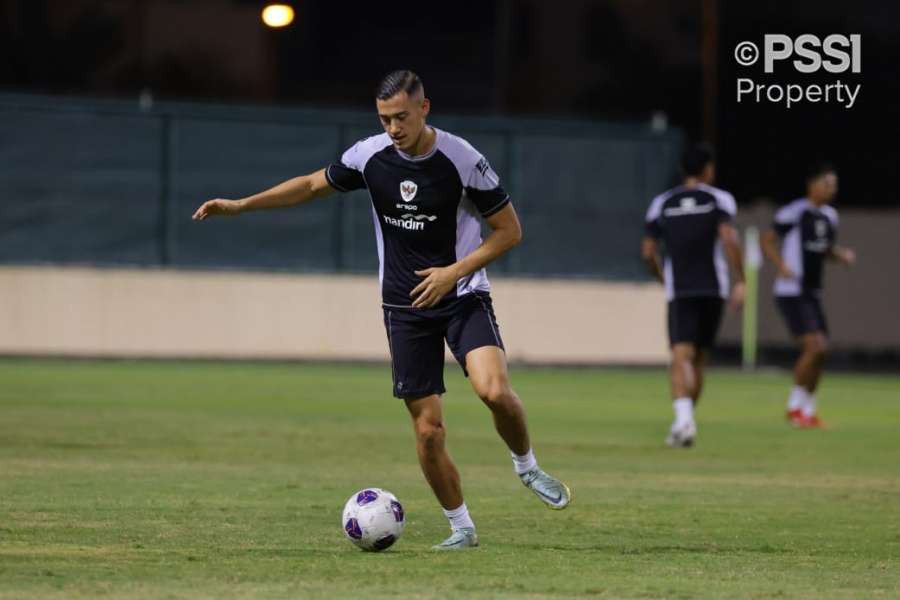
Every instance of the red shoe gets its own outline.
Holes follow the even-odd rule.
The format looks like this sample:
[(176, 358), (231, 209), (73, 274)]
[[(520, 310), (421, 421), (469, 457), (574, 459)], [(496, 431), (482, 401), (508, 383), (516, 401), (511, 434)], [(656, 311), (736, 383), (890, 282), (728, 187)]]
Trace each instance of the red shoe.
[(827, 428), (825, 423), (816, 415), (811, 416), (803, 418), (803, 424), (799, 427), (806, 428), (819, 428), (823, 429)]
[(808, 417), (802, 414), (788, 417), (792, 426), (798, 429), (827, 429), (825, 422), (820, 419), (818, 414)]
[(807, 419), (803, 414), (802, 409), (796, 409), (787, 411), (786, 418), (790, 425), (796, 427), (804, 427)]

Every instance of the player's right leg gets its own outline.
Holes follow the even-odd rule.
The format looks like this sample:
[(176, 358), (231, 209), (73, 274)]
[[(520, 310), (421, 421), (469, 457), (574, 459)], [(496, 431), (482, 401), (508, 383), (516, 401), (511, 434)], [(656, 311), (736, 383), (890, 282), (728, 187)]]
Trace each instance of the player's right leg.
[(417, 454), (423, 474), (441, 505), (450, 523), (452, 535), (434, 549), (459, 549), (478, 546), (478, 542), (473, 521), (463, 500), (459, 473), (448, 453), (445, 446), (446, 434), (442, 413), (441, 395), (434, 394), (426, 397), (404, 400), (411, 416), (416, 437)]
[(696, 406), (702, 394), (704, 383), (705, 367), (707, 359), (707, 351), (699, 347), (695, 352), (694, 360), (692, 361), (694, 370), (695, 381), (694, 392), (692, 399), (694, 406)]
[(445, 319), (430, 318), (420, 313), (393, 310), (385, 308), (385, 326), (390, 349), (394, 396), (403, 399), (411, 416), (416, 439), (417, 455), (424, 475), (442, 507), (451, 527), (451, 537), (435, 548), (453, 550), (477, 546), (478, 542), (473, 523), (463, 499), (459, 474), (446, 449), (446, 432), (443, 418), (441, 396), (445, 391), (443, 378), (444, 342)]

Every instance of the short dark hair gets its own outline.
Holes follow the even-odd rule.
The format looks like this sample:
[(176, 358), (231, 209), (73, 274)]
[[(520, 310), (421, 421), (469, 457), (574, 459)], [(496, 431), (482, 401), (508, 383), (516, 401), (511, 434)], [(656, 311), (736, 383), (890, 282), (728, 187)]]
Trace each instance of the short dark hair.
[(706, 143), (698, 143), (687, 148), (682, 155), (681, 166), (683, 172), (685, 176), (696, 176), (701, 175), (704, 169), (709, 163), (713, 163), (715, 159), (713, 147)]
[(808, 167), (806, 181), (808, 182), (828, 173), (837, 173), (836, 169), (832, 163), (823, 161), (812, 164), (809, 168)]
[(424, 88), (422, 82), (417, 74), (409, 70), (396, 70), (383, 77), (376, 89), (376, 99), (381, 100), (386, 100), (394, 96), (399, 93), (404, 92), (411, 96)]

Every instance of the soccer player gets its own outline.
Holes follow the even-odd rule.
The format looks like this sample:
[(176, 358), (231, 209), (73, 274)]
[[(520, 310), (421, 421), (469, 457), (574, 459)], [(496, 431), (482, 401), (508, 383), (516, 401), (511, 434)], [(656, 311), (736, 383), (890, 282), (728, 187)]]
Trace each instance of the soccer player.
[[(497, 431), (511, 452), (514, 468), (522, 483), (551, 509), (564, 509), (572, 498), (568, 487), (539, 468), (531, 445), (523, 405), (510, 385), (505, 353), (491, 299), (485, 267), (520, 242), (522, 234), (516, 212), (488, 161), (464, 139), (425, 124), (431, 108), (420, 78), (409, 70), (388, 73), (376, 90), (376, 108), (385, 132), (358, 142), (345, 152), (340, 161), (309, 175), (294, 178), (264, 192), (238, 200), (215, 199), (203, 203), (192, 217), (198, 221), (214, 215), (233, 215), (252, 210), (295, 206), (329, 194), (367, 188), (371, 199), (375, 227), (385, 328), (391, 357), (394, 396), (404, 400), (412, 419), (421, 469), (450, 521), (451, 536), (433, 549), (453, 550), (478, 546), (478, 538), (463, 497), (459, 474), (445, 446), (446, 433), (442, 407), (444, 340), (467, 375), (474, 390), (491, 411)], [(489, 224), (492, 232), (482, 241), (480, 218)]]
[(789, 395), (787, 407), (787, 419), (792, 425), (802, 428), (815, 428), (824, 425), (818, 416), (815, 394), (821, 375), (827, 347), (828, 327), (821, 300), (825, 259), (832, 259), (851, 266), (856, 258), (853, 250), (835, 244), (838, 222), (838, 212), (830, 205), (837, 193), (838, 179), (835, 169), (828, 164), (815, 166), (809, 173), (806, 181), (807, 195), (784, 206), (775, 215), (773, 227), (763, 237), (762, 244), (764, 252), (778, 270), (774, 288), (777, 305), (791, 333), (798, 341), (801, 352), (794, 366), (794, 385)]
[[(682, 157), (683, 183), (655, 197), (646, 214), (646, 233), (642, 242), (642, 256), (652, 273), (664, 284), (668, 303), (668, 329), (671, 351), (670, 381), (675, 417), (665, 442), (672, 447), (692, 447), (697, 433), (694, 410), (702, 392), (705, 361), (721, 324), (725, 299), (730, 297), (730, 303), (735, 309), (742, 304), (744, 296), (744, 278), (738, 234), (732, 222), (736, 214), (736, 202), (730, 193), (712, 186), (715, 176), (714, 156), (710, 146), (701, 144), (689, 148)], [(728, 263), (736, 275), (737, 281), (729, 293)], [(665, 261), (660, 264), (660, 241)]]

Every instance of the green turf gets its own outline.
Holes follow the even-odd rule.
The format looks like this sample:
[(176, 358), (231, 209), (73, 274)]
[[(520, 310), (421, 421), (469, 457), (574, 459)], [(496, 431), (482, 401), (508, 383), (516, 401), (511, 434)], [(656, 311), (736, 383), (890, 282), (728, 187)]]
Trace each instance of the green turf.
[[(565, 512), (547, 511), (513, 476), (508, 455), (493, 431), (489, 417), (455, 369), (448, 369), (447, 416), (450, 448), (461, 469), (468, 504), (479, 527), (482, 549), (436, 556), (427, 549), (447, 534), (446, 524), (418, 470), (403, 404), (389, 398), (388, 367), (0, 361), (0, 598), (125, 598), (440, 597), (726, 597), (849, 598), (900, 597), (900, 377), (828, 376), (820, 400), (830, 431), (791, 431), (781, 420), (787, 375), (713, 372), (699, 416), (699, 445), (690, 451), (666, 449), (662, 442), (671, 415), (662, 371), (513, 371), (514, 383), (528, 408), (540, 464), (572, 485), (576, 502)], [(409, 519), (404, 537), (386, 554), (363, 554), (344, 540), (339, 519), (344, 500), (358, 488), (375, 485), (394, 491), (405, 505)]]

